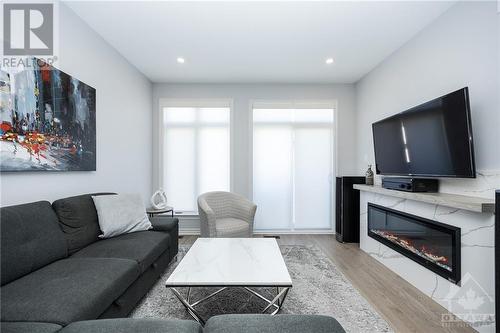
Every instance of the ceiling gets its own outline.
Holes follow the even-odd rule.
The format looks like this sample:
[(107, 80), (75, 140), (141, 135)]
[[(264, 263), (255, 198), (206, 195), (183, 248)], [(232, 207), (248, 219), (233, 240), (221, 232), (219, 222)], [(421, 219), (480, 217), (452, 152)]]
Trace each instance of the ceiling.
[[(176, 2), (150, 1), (102, 1), (96, 2), (73, 1), (65, 3), (71, 8), (111, 45), (153, 82), (242, 83), (352, 83), (357, 81), (431, 22), (452, 6), (454, 2), (431, 1), (411, 2), (407, 1), (389, 2), (374, 1), (360, 2)], [(335, 62), (329, 66), (324, 61), (331, 57)], [(186, 59), (184, 64), (177, 63), (178, 56)]]

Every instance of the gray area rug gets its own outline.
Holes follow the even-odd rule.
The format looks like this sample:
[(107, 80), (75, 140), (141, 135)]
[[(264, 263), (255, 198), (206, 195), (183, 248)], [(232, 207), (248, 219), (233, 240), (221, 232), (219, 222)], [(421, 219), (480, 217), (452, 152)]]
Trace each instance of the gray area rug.
[[(287, 266), (293, 282), (293, 287), (288, 294), (281, 313), (286, 314), (320, 314), (332, 316), (338, 320), (347, 332), (392, 332), (387, 323), (359, 293), (332, 262), (316, 246), (280, 246)], [(164, 286), (164, 282), (188, 250), (189, 246), (180, 246), (177, 261), (172, 264), (131, 314), (132, 318), (192, 319), (171, 291)], [(258, 313), (267, 305), (264, 301), (246, 291), (239, 288), (231, 288), (224, 291), (196, 307), (205, 320), (214, 315), (232, 313)], [(192, 300), (196, 300), (216, 290), (211, 288), (196, 288), (191, 291)], [(259, 292), (270, 297), (272, 290), (268, 288), (260, 288)]]

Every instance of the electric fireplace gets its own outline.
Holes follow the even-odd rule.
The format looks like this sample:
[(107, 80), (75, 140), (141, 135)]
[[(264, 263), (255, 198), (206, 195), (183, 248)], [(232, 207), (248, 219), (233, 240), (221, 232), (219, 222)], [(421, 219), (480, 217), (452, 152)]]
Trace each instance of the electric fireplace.
[(373, 238), (445, 278), (454, 283), (458, 284), (461, 278), (460, 265), (461, 232), (460, 228), (448, 225), (442, 223), (370, 203), (368, 203), (368, 236)]

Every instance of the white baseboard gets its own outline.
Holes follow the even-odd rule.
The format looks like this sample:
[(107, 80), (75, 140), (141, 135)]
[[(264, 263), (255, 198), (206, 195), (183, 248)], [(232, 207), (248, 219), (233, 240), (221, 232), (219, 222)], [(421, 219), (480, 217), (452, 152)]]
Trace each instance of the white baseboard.
[(179, 235), (183, 236), (196, 235), (200, 235), (200, 231), (199, 228), (180, 228), (179, 231)]
[(333, 235), (335, 234), (334, 230), (324, 230), (306, 229), (302, 229), (300, 230), (272, 230), (264, 231), (260, 230), (254, 231), (254, 234), (262, 234), (266, 235), (269, 234), (273, 235), (280, 234), (329, 234)]

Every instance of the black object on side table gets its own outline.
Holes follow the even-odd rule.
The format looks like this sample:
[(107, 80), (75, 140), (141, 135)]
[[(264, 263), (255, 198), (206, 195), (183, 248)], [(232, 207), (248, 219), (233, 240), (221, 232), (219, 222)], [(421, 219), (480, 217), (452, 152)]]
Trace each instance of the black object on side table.
[(360, 210), (359, 209), (359, 191), (352, 188), (354, 184), (365, 184), (365, 177), (351, 176), (345, 177), (336, 177), (336, 221), (335, 226), (336, 238), (339, 242), (352, 243), (359, 243), (359, 234), (360, 230), (359, 221)]

